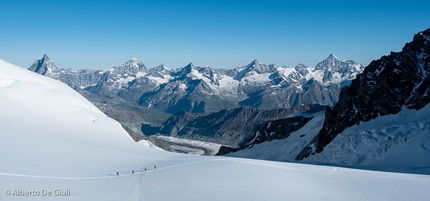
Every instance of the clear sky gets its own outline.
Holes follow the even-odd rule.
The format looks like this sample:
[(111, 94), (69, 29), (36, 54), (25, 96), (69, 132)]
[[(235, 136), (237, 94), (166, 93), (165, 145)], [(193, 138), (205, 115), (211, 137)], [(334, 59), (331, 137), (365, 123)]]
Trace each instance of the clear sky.
[(132, 58), (136, 58), (144, 62), (148, 68), (163, 64), (170, 68), (182, 67), (192, 61), (196, 66), (207, 66), (227, 69), (245, 65), (256, 59), (264, 63), (294, 67), (298, 62), (312, 67), (332, 53), (341, 59), (350, 59), (365, 65), (393, 51), (400, 51), (404, 44), (412, 40), (414, 34), (430, 27), (430, 1), (426, 0), (389, 1), (381, 0), (296, 1), (266, 0), (183, 0), (179, 1), (151, 0), (4, 0), (0, 2), (0, 58), (28, 69), (34, 60), (42, 58), (43, 54), (47, 54), (59, 68), (90, 69), (106, 69), (123, 63)]

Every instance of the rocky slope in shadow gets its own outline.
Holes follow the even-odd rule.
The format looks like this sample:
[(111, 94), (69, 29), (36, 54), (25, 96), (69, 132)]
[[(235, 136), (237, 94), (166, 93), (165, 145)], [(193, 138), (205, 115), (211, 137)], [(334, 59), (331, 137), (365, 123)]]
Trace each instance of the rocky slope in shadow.
[[(314, 111), (321, 111), (325, 109), (325, 106), (314, 104), (310, 104), (291, 108), (293, 109), (280, 109), (266, 110), (246, 107), (224, 110), (206, 115), (197, 116), (183, 111), (180, 112), (176, 115), (171, 117), (165, 122), (162, 125), (157, 134), (189, 139), (206, 141), (225, 145), (236, 148), (241, 147), (252, 139), (256, 129), (260, 126), (267, 123), (267, 121), (274, 121), (280, 119), (284, 119), (289, 115), (299, 112)], [(275, 139), (277, 135), (273, 135), (273, 139)], [(273, 140), (270, 137), (266, 140)]]

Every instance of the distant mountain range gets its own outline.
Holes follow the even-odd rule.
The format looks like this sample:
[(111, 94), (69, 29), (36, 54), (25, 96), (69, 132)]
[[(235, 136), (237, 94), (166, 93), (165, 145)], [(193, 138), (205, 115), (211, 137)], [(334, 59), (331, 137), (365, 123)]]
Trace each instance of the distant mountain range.
[[(271, 110), (283, 109), (288, 112), (290, 108), (311, 104), (330, 105), (335, 105), (341, 87), (348, 85), (355, 76), (363, 71), (364, 67), (350, 60), (341, 61), (331, 53), (327, 58), (313, 67), (299, 64), (293, 68), (271, 64), (264, 64), (255, 59), (247, 65), (227, 70), (223, 69), (215, 70), (209, 67), (197, 67), (191, 63), (182, 68), (170, 69), (162, 65), (152, 68), (148, 68), (140, 61), (136, 59), (131, 59), (122, 65), (113, 67), (108, 70), (86, 70), (59, 69), (48, 56), (44, 55), (42, 59), (34, 61), (28, 70), (62, 81), (76, 90), (92, 102), (108, 115), (137, 133), (149, 135), (156, 133), (167, 135), (178, 136), (194, 139), (205, 138), (209, 141), (227, 144), (235, 147), (250, 138), (255, 126), (242, 117), (242, 123), (247, 125), (245, 130), (224, 129), (211, 126), (212, 137), (207, 139), (209, 130), (203, 132), (202, 128), (192, 128), (187, 125), (188, 130), (185, 135), (185, 130), (166, 130), (166, 124), (177, 128), (192, 122), (172, 122), (169, 116), (177, 114), (178, 118), (183, 114), (188, 114), (197, 118), (200, 127), (211, 123), (205, 122), (205, 117), (215, 116), (231, 109), (249, 111), (246, 116), (250, 119), (253, 114), (267, 114), (268, 116), (257, 115), (252, 122), (260, 124), (265, 121), (281, 118), (287, 116), (271, 115)], [(227, 140), (220, 136), (230, 136)]]
[(167, 68), (163, 65), (149, 69), (140, 61), (134, 58), (119, 66), (113, 67), (107, 71), (84, 69), (86, 70), (58, 69), (46, 54), (41, 60), (36, 60), (28, 69), (32, 71), (60, 80), (78, 91), (93, 102), (100, 103), (116, 102), (121, 101), (147, 108), (154, 108), (170, 114), (175, 114), (181, 110), (192, 113), (205, 113), (216, 112), (223, 109), (229, 109), (246, 106), (264, 109), (289, 108), (303, 104), (314, 103), (325, 105), (332, 105), (337, 102), (337, 97), (342, 86), (348, 85), (355, 76), (363, 71), (364, 67), (350, 60), (342, 61), (332, 54), (323, 61), (319, 63), (314, 67), (310, 67), (300, 64), (293, 68), (283, 66), (279, 67), (273, 64), (268, 65), (255, 60), (247, 65), (228, 70), (214, 70), (209, 67), (196, 67), (191, 63), (184, 67), (176, 70)]

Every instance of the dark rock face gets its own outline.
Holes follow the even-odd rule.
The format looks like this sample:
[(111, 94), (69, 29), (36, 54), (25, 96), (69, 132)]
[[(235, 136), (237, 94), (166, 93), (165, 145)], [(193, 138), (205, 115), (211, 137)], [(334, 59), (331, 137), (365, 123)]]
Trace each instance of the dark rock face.
[(400, 53), (392, 53), (388, 56), (384, 56), (377, 60), (372, 61), (358, 77), (352, 81), (351, 85), (343, 88), (340, 93), (338, 103), (332, 108), (328, 107), (325, 114), (325, 120), (324, 125), (320, 132), (312, 141), (295, 159), (301, 160), (313, 153), (320, 153), (324, 148), (328, 144), (340, 133), (346, 129), (362, 121), (368, 121), (380, 116), (392, 114), (396, 114), (401, 111), (402, 106), (411, 109), (420, 109), (430, 102), (429, 92), (430, 94), (430, 28), (415, 35), (412, 42), (406, 44)]
[(257, 128), (252, 140), (245, 144), (245, 148), (254, 144), (259, 144), (263, 142), (271, 141), (277, 139), (284, 139), (289, 137), (290, 133), (298, 130), (303, 127), (306, 123), (312, 119), (312, 117), (307, 117), (298, 116), (294, 117), (288, 118), (278, 120), (270, 121), (261, 126)]
[[(304, 105), (290, 109), (281, 109), (265, 110), (248, 107), (245, 107), (233, 109), (222, 110), (218, 112), (199, 116), (190, 114), (185, 111), (181, 111), (176, 115), (171, 117), (165, 122), (164, 122), (159, 131), (159, 134), (206, 141), (223, 144), (233, 147), (241, 147), (252, 139), (256, 128), (260, 125), (264, 124), (268, 121), (275, 121), (278, 119), (283, 119), (292, 113), (299, 112), (323, 110), (325, 106), (312, 104), (310, 105)], [(270, 140), (275, 139), (282, 139), (282, 131), (268, 138), (261, 138)]]
[[(281, 118), (274, 120), (267, 121), (263, 124), (258, 125), (252, 132), (252, 136), (245, 141), (241, 146), (236, 148), (234, 147), (221, 146), (217, 154), (215, 155), (222, 155), (234, 152), (252, 147), (253, 145), (271, 141), (274, 140), (284, 139), (289, 137), (291, 133), (297, 131), (310, 121), (313, 117), (294, 116), (296, 117)], [(323, 112), (325, 110), (325, 106), (313, 104), (308, 107), (305, 113), (314, 114)]]
[(42, 57), (42, 59), (34, 61), (32, 65), (29, 68), (29, 70), (43, 75), (44, 75), (51, 72), (49, 71), (54, 71), (54, 74), (58, 73), (59, 70), (46, 54)]

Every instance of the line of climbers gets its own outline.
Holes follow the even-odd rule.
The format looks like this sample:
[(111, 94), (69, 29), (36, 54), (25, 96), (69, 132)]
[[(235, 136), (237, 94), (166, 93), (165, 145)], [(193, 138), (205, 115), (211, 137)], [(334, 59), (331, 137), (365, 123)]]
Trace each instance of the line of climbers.
[[(116, 175), (117, 176), (119, 176), (119, 172), (117, 170)], [(136, 173), (134, 172), (136, 171), (132, 170), (132, 174)], [(148, 169), (144, 168), (144, 172), (146, 172), (146, 170)], [(154, 166), (154, 170), (156, 170), (156, 166)]]

